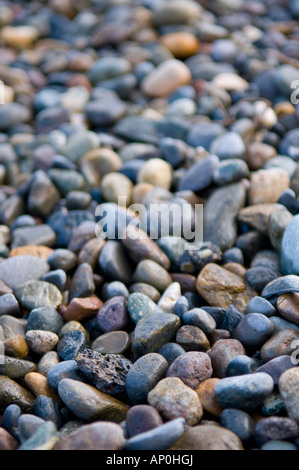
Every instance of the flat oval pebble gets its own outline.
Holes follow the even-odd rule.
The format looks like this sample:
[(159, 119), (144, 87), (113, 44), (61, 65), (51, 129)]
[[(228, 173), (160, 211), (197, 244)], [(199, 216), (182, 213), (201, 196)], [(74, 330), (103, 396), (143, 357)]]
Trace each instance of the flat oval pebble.
[(78, 427), (80, 428), (67, 436), (60, 438), (56, 444), (54, 450), (85, 450), (83, 451), (92, 450), (120, 450), (123, 448), (125, 441), (121, 427), (115, 423), (107, 421), (103, 421)]
[(14, 290), (16, 297), (23, 307), (28, 310), (32, 310), (36, 308), (45, 307), (49, 307), (56, 308), (61, 304), (62, 300), (62, 296), (60, 292), (57, 287), (52, 284), (42, 281), (29, 281)]
[(229, 430), (219, 426), (209, 425), (202, 425), (200, 426), (195, 426), (186, 430), (184, 434), (171, 449), (175, 451), (184, 450), (208, 450), (212, 451), (215, 450), (243, 450), (243, 446), (241, 441), (237, 435)]
[(149, 405), (136, 405), (131, 407), (127, 414), (126, 419), (126, 429), (129, 437), (137, 436), (137, 435), (145, 433), (162, 425), (163, 421), (157, 410), (153, 407)]
[(112, 332), (106, 333), (100, 336), (96, 339), (94, 341), (91, 345), (91, 349), (99, 352), (103, 354), (121, 354), (126, 351), (130, 344), (130, 338), (127, 332), (118, 330)]
[(38, 280), (42, 278), (49, 270), (49, 266), (46, 261), (40, 258), (34, 256), (28, 255), (24, 255), (22, 256), (15, 256), (6, 260), (2, 261), (0, 264), (0, 278), (5, 284), (14, 289), (21, 286), (27, 281), (34, 280)]
[(270, 395), (273, 389), (274, 385), (273, 379), (267, 374), (263, 372), (258, 373), (226, 378), (217, 383), (215, 389), (216, 397), (220, 404), (224, 408), (235, 408), (245, 410), (251, 410), (258, 406), (266, 397)]

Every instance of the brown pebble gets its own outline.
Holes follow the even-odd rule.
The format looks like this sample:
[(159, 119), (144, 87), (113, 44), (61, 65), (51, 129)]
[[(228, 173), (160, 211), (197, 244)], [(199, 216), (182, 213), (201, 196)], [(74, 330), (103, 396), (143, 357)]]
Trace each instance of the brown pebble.
[(299, 332), (291, 329), (286, 329), (281, 331), (280, 331), (270, 338), (262, 347), (260, 352), (262, 361), (267, 362), (276, 357), (284, 355), (291, 355), (296, 349), (293, 343), (299, 341)]
[(101, 239), (95, 238), (90, 240), (83, 246), (83, 247), (79, 253), (78, 258), (78, 265), (82, 264), (83, 263), (87, 263), (93, 267), (91, 268), (95, 268), (96, 264), (97, 264), (99, 255), (101, 251), (105, 244), (105, 241)]
[(57, 395), (53, 392), (49, 385), (45, 376), (39, 373), (35, 372), (31, 372), (27, 374), (26, 375), (24, 379), (26, 384), (30, 390), (35, 396), (39, 396), (41, 395), (56, 399), (57, 400), (58, 399)]
[(186, 385), (195, 390), (199, 384), (204, 381), (211, 377), (213, 372), (210, 358), (207, 353), (191, 351), (186, 353), (185, 353), (176, 358), (169, 368), (167, 373), (167, 377), (177, 377), (181, 379)]
[(221, 339), (216, 342), (208, 353), (212, 362), (213, 371), (214, 373), (213, 375), (218, 378), (222, 378), (226, 377), (226, 370), (229, 363), (234, 357), (241, 355), (245, 355), (246, 352), (242, 344), (238, 340), (234, 339)]
[(181, 287), (182, 293), (183, 294), (186, 292), (196, 292), (196, 277), (190, 274), (174, 273), (172, 273), (171, 276), (174, 282), (178, 282), (179, 283)]
[(1, 280), (0, 281), (0, 296), (1, 296), (8, 293), (13, 293), (13, 290), (9, 287)]
[(162, 45), (171, 51), (171, 52), (176, 58), (183, 59), (195, 54), (199, 47), (199, 42), (197, 38), (193, 34), (186, 32), (183, 31), (179, 32), (170, 33), (166, 34), (161, 37), (161, 41)]
[(272, 158), (276, 156), (277, 153), (274, 147), (259, 141), (255, 141), (248, 145), (247, 154), (247, 162), (250, 170), (255, 171), (260, 169), (264, 167), (265, 163)]
[(277, 308), (281, 316), (287, 320), (298, 325), (299, 325), (299, 293), (288, 293), (282, 295), (278, 297), (277, 302)]
[(218, 341), (222, 339), (230, 339), (231, 337), (231, 335), (229, 331), (220, 329), (216, 329), (210, 333), (210, 339), (211, 345), (213, 345)]
[(237, 435), (227, 429), (220, 426), (202, 425), (187, 429), (183, 435), (170, 450), (243, 450), (242, 443)]
[(176, 337), (176, 342), (180, 345), (187, 351), (202, 351), (204, 352), (210, 349), (210, 344), (208, 339), (204, 332), (199, 328), (195, 326), (191, 325), (185, 325), (178, 330)]
[(9, 255), (9, 257), (11, 257), (27, 255), (35, 256), (42, 259), (47, 260), (54, 250), (48, 247), (44, 246), (30, 245), (25, 245), (27, 246), (22, 246), (12, 249)]
[(270, 216), (275, 212), (280, 209), (285, 209), (281, 204), (269, 203), (264, 204), (256, 204), (252, 206), (249, 206), (241, 210), (239, 214), (239, 221), (244, 222), (260, 232), (268, 236), (268, 228)]
[(222, 410), (216, 397), (214, 389), (215, 389), (216, 384), (221, 380), (217, 378), (210, 378), (199, 384), (196, 390), (204, 410), (214, 416), (220, 416)]
[(3, 428), (0, 428), (0, 451), (5, 450), (9, 451), (10, 450), (16, 450), (19, 446), (19, 444), (17, 440)]
[(5, 348), (5, 354), (9, 356), (18, 358), (22, 359), (26, 357), (27, 356), (29, 352), (29, 348), (23, 336), (21, 335), (14, 335), (16, 336), (12, 336), (6, 340), (5, 340), (4, 344)]
[(266, 170), (262, 170), (252, 173), (251, 177), (251, 181), (249, 195), (249, 201), (250, 205), (259, 204), (269, 203), (273, 203), (277, 202), (282, 193), (289, 188), (290, 184), (289, 176), (285, 170), (278, 168), (274, 168)]
[(103, 303), (98, 297), (92, 296), (93, 297), (79, 298), (73, 298), (69, 305), (65, 311), (59, 311), (61, 315), (65, 321), (73, 321), (71, 320), (80, 321), (95, 316), (101, 307), (102, 307)]

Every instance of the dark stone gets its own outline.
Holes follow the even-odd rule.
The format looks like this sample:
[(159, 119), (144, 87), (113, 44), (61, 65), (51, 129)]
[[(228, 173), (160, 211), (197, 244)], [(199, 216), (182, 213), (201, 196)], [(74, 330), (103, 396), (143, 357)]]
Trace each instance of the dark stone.
[(222, 426), (228, 429), (236, 434), (240, 438), (242, 442), (248, 442), (253, 436), (254, 432), (255, 424), (253, 420), (249, 414), (241, 410), (235, 409), (230, 409), (228, 408), (221, 413), (220, 422)]
[(127, 302), (126, 298), (121, 296), (117, 296), (110, 299), (106, 301), (97, 314), (97, 324), (102, 331), (106, 332), (124, 329), (128, 324), (129, 318), (127, 311)]
[(266, 316), (262, 314), (256, 313), (250, 313), (245, 316), (239, 323), (234, 331), (233, 337), (239, 340), (243, 345), (247, 351), (255, 351), (260, 349), (273, 333), (274, 327), (270, 320)]
[(163, 421), (157, 410), (153, 407), (148, 405), (138, 405), (131, 407), (127, 414), (126, 421), (126, 427), (129, 437), (132, 437), (146, 432), (157, 427), (162, 425)]
[(71, 331), (67, 333), (62, 337), (57, 345), (57, 352), (59, 355), (62, 360), (67, 361), (77, 358), (78, 354), (84, 351), (87, 346), (86, 341), (86, 337), (82, 331), (76, 330), (78, 331)]

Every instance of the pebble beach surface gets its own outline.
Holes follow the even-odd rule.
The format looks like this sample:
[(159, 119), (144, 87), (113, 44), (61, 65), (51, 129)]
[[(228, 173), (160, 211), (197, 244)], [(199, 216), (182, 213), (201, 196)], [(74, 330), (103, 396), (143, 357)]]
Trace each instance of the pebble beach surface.
[[(0, 2), (0, 351), (0, 450), (299, 450), (299, 91), (299, 1), (295, 0), (197, 0), (38, 0), (9, 2)], [(203, 241), (195, 250), (184, 230), (188, 225), (196, 236), (202, 233)], [(169, 233), (163, 233), (163, 221), (170, 219), (173, 204), (181, 217), (172, 216)], [(148, 212), (138, 212), (136, 207), (155, 208), (160, 217), (149, 217)], [(204, 207), (200, 228), (196, 217), (198, 204)], [(100, 223), (104, 212), (108, 214), (106, 226)]]

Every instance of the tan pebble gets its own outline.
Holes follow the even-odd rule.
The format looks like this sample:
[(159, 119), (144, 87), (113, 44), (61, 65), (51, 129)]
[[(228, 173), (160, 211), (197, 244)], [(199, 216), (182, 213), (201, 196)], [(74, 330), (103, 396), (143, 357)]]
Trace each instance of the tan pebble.
[(222, 409), (219, 404), (214, 391), (216, 384), (221, 380), (217, 378), (210, 378), (201, 383), (196, 389), (198, 395), (204, 410), (213, 415), (214, 416), (220, 416)]
[(299, 325), (299, 293), (288, 293), (282, 295), (278, 297), (277, 302), (277, 308), (281, 316), (287, 320), (296, 324)]
[(184, 63), (174, 59), (170, 59), (162, 63), (144, 79), (141, 85), (142, 91), (146, 94), (153, 97), (159, 97), (166, 96), (175, 91), (178, 87), (189, 84), (191, 80), (191, 73), (188, 67)]
[(243, 450), (243, 446), (241, 441), (237, 435), (229, 430), (220, 426), (202, 425), (187, 429), (183, 435), (170, 450)]
[(212, 80), (212, 84), (216, 87), (228, 91), (241, 91), (245, 90), (249, 86), (248, 82), (236, 74), (232, 73), (220, 73)]
[(284, 114), (295, 114), (295, 109), (294, 105), (287, 101), (284, 101), (277, 104), (273, 107), (274, 111), (278, 117)]
[(3, 428), (0, 428), (0, 451), (5, 450), (16, 450), (19, 446), (19, 444), (17, 440)]
[(122, 160), (120, 158), (117, 153), (110, 149), (104, 148), (96, 149), (90, 151), (83, 156), (80, 163), (83, 174), (87, 176), (87, 181), (93, 185), (99, 184), (102, 178), (107, 174), (113, 172), (117, 172), (120, 168), (122, 164)]
[(259, 170), (264, 166), (266, 162), (275, 157), (277, 153), (275, 148), (265, 143), (256, 141), (248, 145), (247, 150), (247, 163), (251, 171)]
[(37, 372), (42, 375), (46, 377), (50, 369), (59, 363), (60, 361), (58, 354), (56, 351), (49, 351), (43, 355), (37, 365)]
[(278, 210), (284, 210), (285, 208), (281, 204), (269, 203), (263, 204), (256, 204), (252, 206), (249, 206), (241, 210), (239, 214), (239, 221), (246, 223), (263, 234), (268, 235), (268, 231), (269, 221), (271, 215)]
[(17, 256), (28, 255), (35, 256), (42, 259), (47, 260), (54, 250), (45, 246), (30, 245), (26, 245), (26, 246), (17, 247), (11, 250), (9, 257), (13, 257)]
[(82, 264), (83, 263), (87, 263), (93, 267), (91, 268), (95, 268), (98, 261), (98, 258), (101, 251), (105, 244), (105, 241), (101, 239), (95, 238), (90, 240), (83, 246), (83, 247), (79, 253), (78, 258), (78, 265)]
[(52, 398), (56, 399), (55, 400), (59, 399), (57, 395), (53, 391), (50, 387), (45, 376), (39, 373), (33, 372), (31, 372), (26, 375), (24, 379), (26, 384), (32, 393), (36, 396), (44, 395), (45, 396)]
[(39, 35), (37, 29), (32, 26), (18, 26), (14, 27), (10, 26), (5, 26), (1, 32), (1, 37), (5, 42), (8, 46), (15, 47), (19, 49), (26, 49), (32, 47), (34, 42), (36, 41)]
[(43, 354), (54, 349), (58, 342), (60, 338), (54, 333), (49, 331), (39, 330), (31, 330), (26, 332), (25, 338), (27, 343), (32, 351), (38, 354)]
[(177, 58), (181, 59), (186, 58), (197, 53), (199, 46), (199, 42), (196, 36), (190, 33), (182, 31), (182, 32), (169, 33), (162, 36), (161, 38), (161, 42), (163, 46), (170, 50), (173, 55)]
[(282, 169), (278, 168), (272, 168), (274, 169), (262, 170), (252, 173), (251, 180), (249, 195), (249, 201), (250, 205), (259, 204), (269, 203), (273, 203), (277, 202), (282, 193), (290, 187), (290, 182), (289, 177), (286, 171)]
[(254, 296), (258, 295), (256, 292), (247, 286), (242, 278), (231, 272), (213, 263), (208, 263), (200, 273), (197, 279), (197, 290), (211, 306), (227, 309), (232, 304), (238, 309), (244, 312), (249, 302)]
[(246, 268), (240, 264), (239, 263), (235, 263), (231, 262), (229, 263), (225, 263), (227, 264), (223, 265), (223, 268), (237, 275), (243, 279), (245, 280), (245, 278)]
[(147, 161), (141, 168), (138, 173), (137, 179), (138, 183), (148, 183), (152, 185), (164, 188), (168, 190), (170, 189), (172, 181), (172, 170), (170, 165), (162, 159), (155, 158)]
[(23, 359), (27, 356), (29, 352), (29, 348), (23, 336), (21, 335), (14, 335), (16, 336), (12, 336), (6, 340), (4, 344), (5, 348), (5, 353), (6, 355), (14, 357)]
[(132, 194), (133, 184), (130, 179), (123, 175), (119, 173), (110, 173), (105, 175), (101, 183), (101, 187), (103, 194), (104, 199), (108, 202), (112, 202), (117, 203), (122, 207), (129, 206), (131, 201)]
[(151, 191), (154, 187), (152, 184), (148, 183), (140, 183), (135, 186), (134, 187), (132, 193), (132, 203), (135, 204), (141, 204), (143, 199), (149, 191)]

